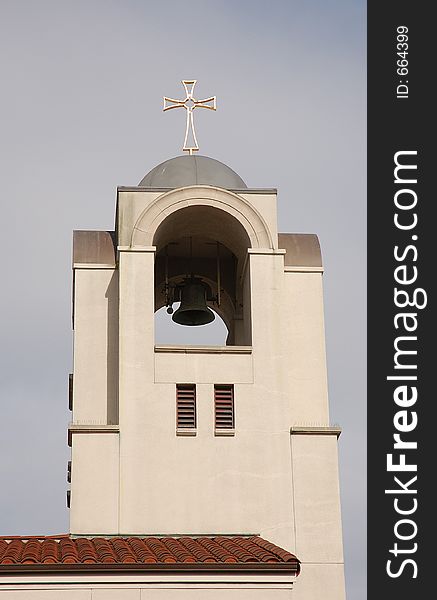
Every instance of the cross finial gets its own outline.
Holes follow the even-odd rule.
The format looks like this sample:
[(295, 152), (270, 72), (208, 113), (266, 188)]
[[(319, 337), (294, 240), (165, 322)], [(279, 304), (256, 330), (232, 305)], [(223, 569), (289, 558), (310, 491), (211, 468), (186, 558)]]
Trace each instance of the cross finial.
[(166, 97), (163, 98), (164, 102), (163, 112), (175, 108), (186, 108), (186, 127), (183, 151), (189, 152), (190, 155), (199, 150), (198, 142), (196, 137), (194, 125), (193, 112), (196, 107), (205, 108), (212, 110), (216, 110), (216, 96), (211, 97), (203, 100), (196, 100), (193, 96), (194, 88), (197, 80), (182, 80), (182, 84), (184, 85), (186, 96), (184, 100), (178, 100)]

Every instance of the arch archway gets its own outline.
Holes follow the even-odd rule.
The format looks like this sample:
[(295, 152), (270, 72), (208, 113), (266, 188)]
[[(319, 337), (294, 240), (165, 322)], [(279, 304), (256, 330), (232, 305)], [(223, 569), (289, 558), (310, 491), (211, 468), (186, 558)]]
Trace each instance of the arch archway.
[(236, 195), (221, 189), (194, 186), (177, 190), (164, 194), (145, 210), (137, 221), (132, 236), (132, 245), (156, 246), (155, 273), (155, 311), (178, 300), (177, 294), (188, 278), (194, 276), (210, 287), (206, 304), (222, 318), (228, 330), (226, 344), (231, 345), (250, 344), (250, 327), (241, 321), (250, 319), (250, 310), (243, 310), (250, 302), (249, 286), (243, 280), (248, 275), (244, 273), (248, 248), (272, 247), (269, 231), (263, 220), (253, 207)]
[(190, 186), (166, 192), (146, 207), (137, 220), (134, 226), (131, 239), (131, 247), (152, 245), (156, 233), (161, 224), (172, 214), (184, 208), (191, 207), (210, 207), (222, 211), (222, 214), (227, 214), (235, 219), (245, 231), (249, 241), (249, 247), (256, 248), (274, 248), (273, 240), (268, 227), (264, 219), (252, 205), (242, 197), (230, 191), (210, 186)]

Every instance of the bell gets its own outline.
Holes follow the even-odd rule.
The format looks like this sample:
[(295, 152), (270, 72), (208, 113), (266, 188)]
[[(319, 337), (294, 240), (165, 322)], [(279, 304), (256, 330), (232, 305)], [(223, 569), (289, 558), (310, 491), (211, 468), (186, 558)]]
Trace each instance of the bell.
[(181, 302), (180, 306), (175, 312), (172, 317), (173, 321), (181, 325), (190, 326), (195, 326), (207, 324), (211, 322), (215, 319), (215, 315), (208, 307), (206, 303), (206, 287), (199, 278), (192, 277), (186, 279), (181, 287)]

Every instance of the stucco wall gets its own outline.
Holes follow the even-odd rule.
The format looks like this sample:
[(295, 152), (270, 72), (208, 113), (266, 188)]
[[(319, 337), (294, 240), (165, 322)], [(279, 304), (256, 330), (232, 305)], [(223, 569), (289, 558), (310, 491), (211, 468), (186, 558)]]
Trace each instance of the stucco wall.
[(115, 574), (44, 574), (29, 574), (25, 583), (22, 578), (15, 576), (6, 576), (1, 578), (0, 597), (5, 600), (89, 600), (188, 600), (196, 599), (225, 600), (282, 600), (289, 599), (294, 589), (296, 577), (285, 574), (271, 573), (255, 574), (251, 573), (243, 574), (160, 574), (150, 575), (142, 573), (134, 574), (121, 573)]
[(160, 589), (146, 588), (135, 588), (128, 589), (118, 586), (114, 589), (104, 588), (86, 587), (79, 589), (64, 589), (50, 586), (50, 589), (23, 589), (5, 590), (0, 588), (0, 597), (5, 600), (174, 600), (260, 600), (288, 600), (292, 592), (288, 586), (280, 589), (272, 589), (264, 586), (259, 589), (252, 587), (233, 587), (224, 585), (216, 588), (201, 586), (195, 588), (186, 586), (164, 587)]
[(92, 422), (97, 423), (117, 423), (118, 417), (118, 271), (113, 269), (76, 268), (74, 282), (74, 369), (73, 392), (73, 421), (80, 423)]
[(120, 486), (119, 475), (119, 434), (107, 433), (84, 433), (74, 435), (72, 449), (72, 473), (70, 521), (70, 529), (73, 534), (91, 534), (103, 532), (118, 533), (119, 491)]

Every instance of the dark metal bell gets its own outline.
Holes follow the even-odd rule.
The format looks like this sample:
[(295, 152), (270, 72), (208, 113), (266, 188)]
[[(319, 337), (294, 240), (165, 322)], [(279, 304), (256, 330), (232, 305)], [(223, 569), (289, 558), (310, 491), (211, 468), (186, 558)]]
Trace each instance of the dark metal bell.
[(215, 319), (215, 315), (208, 307), (206, 303), (206, 287), (199, 278), (192, 277), (186, 279), (181, 289), (181, 303), (179, 307), (172, 316), (172, 320), (180, 325), (191, 326), (195, 326), (207, 324), (211, 322)]

